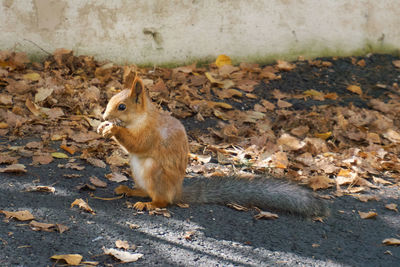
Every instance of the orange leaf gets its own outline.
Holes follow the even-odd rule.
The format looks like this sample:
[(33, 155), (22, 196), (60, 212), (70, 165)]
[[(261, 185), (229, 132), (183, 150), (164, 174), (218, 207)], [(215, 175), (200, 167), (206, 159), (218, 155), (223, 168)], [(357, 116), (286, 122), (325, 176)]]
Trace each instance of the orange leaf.
[(360, 86), (354, 85), (348, 85), (346, 89), (350, 91), (359, 95), (362, 95), (362, 90)]

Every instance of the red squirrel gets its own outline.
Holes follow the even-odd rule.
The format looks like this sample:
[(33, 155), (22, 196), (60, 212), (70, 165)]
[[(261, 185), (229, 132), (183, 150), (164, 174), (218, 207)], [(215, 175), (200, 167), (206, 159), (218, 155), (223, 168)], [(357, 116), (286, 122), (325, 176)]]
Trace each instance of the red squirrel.
[(163, 208), (171, 204), (182, 202), (187, 203), (204, 203), (227, 204), (232, 202), (247, 206), (255, 206), (266, 209), (276, 209), (305, 216), (324, 216), (328, 214), (328, 209), (325, 201), (313, 195), (311, 191), (303, 187), (283, 179), (264, 176), (248, 179), (233, 177), (219, 177), (188, 179), (188, 185), (182, 186), (188, 161), (189, 148), (187, 135), (184, 127), (179, 120), (161, 111), (153, 104), (144, 87), (142, 80), (136, 76), (130, 89), (126, 89), (113, 96), (108, 103), (103, 116), (104, 121), (99, 125), (97, 132), (106, 138), (113, 138), (129, 155), (129, 160), (135, 185), (133, 190), (123, 185), (115, 189), (116, 193), (125, 193), (129, 196), (146, 197), (151, 198), (151, 202), (136, 202), (133, 207), (139, 210), (152, 210), (158, 208)]

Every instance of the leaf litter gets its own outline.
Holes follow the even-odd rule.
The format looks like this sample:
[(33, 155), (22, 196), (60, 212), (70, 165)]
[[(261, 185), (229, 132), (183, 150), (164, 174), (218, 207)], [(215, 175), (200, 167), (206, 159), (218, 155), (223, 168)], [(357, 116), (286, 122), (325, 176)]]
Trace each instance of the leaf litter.
[[(25, 165), (18, 162), (20, 157), (31, 157), (34, 168), (64, 159), (69, 159), (68, 163), (57, 164), (61, 168), (68, 168), (77, 171), (86, 168), (74, 160), (80, 158), (95, 166), (103, 168), (109, 165), (112, 172), (106, 176), (111, 182), (120, 182), (128, 180), (126, 176), (128, 159), (115, 143), (102, 140), (95, 130), (102, 119), (101, 114), (109, 98), (130, 84), (136, 72), (142, 77), (151, 97), (159, 106), (184, 122), (190, 138), (191, 157), (188, 167), (188, 177), (200, 174), (205, 176), (258, 173), (268, 173), (280, 177), (284, 176), (307, 185), (316, 191), (334, 187), (333, 196), (349, 194), (363, 201), (380, 199), (370, 197), (369, 191), (383, 186), (399, 186), (400, 163), (399, 159), (400, 127), (398, 117), (400, 109), (400, 89), (395, 79), (388, 78), (376, 84), (366, 84), (362, 78), (338, 81), (333, 89), (324, 78), (337, 71), (335, 67), (337, 58), (307, 61), (303, 59), (293, 62), (279, 60), (274, 64), (263, 66), (251, 63), (233, 64), (228, 55), (221, 55), (211, 64), (198, 67), (197, 63), (172, 69), (156, 67), (152, 68), (141, 68), (131, 65), (121, 66), (108, 62), (100, 62), (89, 56), (75, 56), (71, 50), (58, 49), (43, 62), (31, 64), (25, 54), (0, 50), (0, 136), (9, 140), (32, 136), (40, 136), (40, 141), (23, 147), (14, 147), (0, 144), (0, 172), (15, 174), (27, 172)], [(283, 85), (292, 72), (308, 67), (313, 69), (311, 73), (320, 84), (306, 88), (287, 88)], [(372, 61), (367, 57), (359, 59), (352, 58), (351, 63), (358, 68), (369, 68)], [(383, 70), (399, 76), (399, 60), (392, 60)], [(77, 205), (90, 213), (94, 212), (83, 200), (70, 206)], [(96, 177), (89, 181), (97, 187), (103, 187), (107, 184)], [(56, 151), (48, 146), (55, 142), (61, 142)], [(63, 175), (71, 178), (80, 176), (76, 173)], [(396, 212), (396, 206), (386, 206)], [(156, 213), (168, 216), (163, 210)]]

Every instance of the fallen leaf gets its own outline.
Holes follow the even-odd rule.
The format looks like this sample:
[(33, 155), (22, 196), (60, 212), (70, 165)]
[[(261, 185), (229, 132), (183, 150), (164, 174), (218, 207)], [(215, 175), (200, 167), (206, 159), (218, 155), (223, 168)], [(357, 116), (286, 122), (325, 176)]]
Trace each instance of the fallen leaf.
[(55, 188), (51, 186), (31, 186), (27, 188), (27, 191), (30, 192), (42, 192), (51, 193), (55, 193)]
[(327, 99), (336, 100), (338, 97), (339, 96), (335, 93), (328, 93), (324, 95), (324, 98)]
[(82, 256), (78, 254), (68, 254), (64, 255), (55, 255), (51, 256), (51, 259), (59, 260), (63, 260), (69, 265), (79, 265), (81, 263), (83, 256)]
[(98, 178), (95, 176), (91, 176), (89, 179), (91, 183), (97, 187), (99, 187), (103, 188), (107, 187), (107, 183), (103, 181), (102, 181)]
[(161, 215), (167, 218), (170, 218), (171, 217), (171, 213), (165, 208), (156, 208), (158, 209), (151, 210), (149, 211), (149, 215)]
[(14, 212), (2, 210), (0, 210), (0, 213), (6, 214), (5, 215), (7, 219), (14, 218), (20, 221), (34, 220), (32, 219), (36, 218), (27, 210), (20, 211)]
[(58, 152), (55, 152), (51, 153), (52, 157), (61, 159), (65, 159), (69, 158), (68, 155), (64, 154), (66, 153)]
[(391, 204), (387, 204), (386, 203), (385, 208), (391, 210), (398, 212), (397, 205), (398, 204), (392, 203)]
[(360, 86), (354, 85), (348, 85), (346, 89), (361, 96), (362, 94), (362, 90)]
[(39, 78), (41, 78), (39, 73), (33, 72), (29, 73), (23, 75), (23, 79), (24, 79), (32, 81), (37, 81), (41, 79)]
[(186, 231), (184, 235), (183, 236), (184, 239), (187, 240), (191, 241), (196, 233), (196, 230), (192, 230), (190, 231)]
[(392, 61), (392, 63), (395, 67), (400, 68), (400, 60), (396, 60)]
[(384, 239), (382, 242), (383, 244), (388, 245), (400, 245), (400, 239), (394, 238), (386, 238), (388, 239)]
[(36, 116), (39, 116), (41, 113), (38, 106), (34, 103), (28, 98), (27, 98), (25, 102), (25, 104), (29, 111), (31, 111), (32, 114)]
[(0, 104), (3, 105), (11, 105), (13, 104), (12, 95), (6, 94), (0, 94)]
[(41, 154), (32, 156), (32, 164), (36, 165), (37, 164), (45, 165), (50, 163), (55, 159), (48, 153), (45, 153)]
[(4, 168), (0, 168), (0, 172), (5, 173), (24, 173), (28, 171), (25, 169), (25, 165), (21, 164), (12, 164)]
[(54, 88), (45, 88), (41, 87), (43, 88), (39, 88), (35, 96), (34, 102), (36, 103), (44, 101), (45, 99), (51, 95), (54, 90)]
[(128, 242), (128, 241), (117, 240), (115, 243), (116, 247), (120, 249), (128, 250), (130, 247), (129, 243)]
[(277, 60), (277, 64), (276, 67), (280, 70), (285, 71), (289, 71), (295, 68), (297, 66), (294, 64), (292, 64), (286, 61), (281, 60)]
[(77, 147), (72, 145), (70, 146), (69, 146), (62, 144), (64, 145), (60, 145), (60, 148), (66, 151), (72, 155), (77, 151)]
[(106, 168), (107, 165), (101, 160), (100, 159), (92, 158), (88, 158), (85, 160), (94, 166), (102, 168)]
[(125, 181), (129, 180), (128, 179), (126, 176), (120, 173), (112, 172), (114, 173), (106, 174), (105, 177), (111, 181), (113, 181), (119, 183)]
[(384, 134), (383, 132), (383, 137), (384, 137), (392, 142), (396, 143), (400, 143), (400, 134), (396, 131), (392, 129), (388, 129)]
[(325, 140), (329, 138), (332, 134), (332, 133), (330, 130), (329, 132), (321, 133), (317, 133), (313, 134), (315, 135), (315, 137)]
[(29, 225), (33, 231), (42, 231), (51, 232), (56, 230), (56, 225), (54, 224), (44, 223), (38, 222), (34, 220), (32, 220), (29, 224)]
[(319, 189), (325, 189), (333, 186), (334, 182), (334, 180), (325, 175), (317, 175), (315, 176), (311, 176), (308, 181), (308, 185), (315, 191)]
[(360, 201), (365, 202), (367, 202), (371, 200), (375, 200), (377, 201), (380, 199), (377, 196), (373, 195), (358, 195), (357, 197)]
[(221, 67), (225, 65), (232, 65), (231, 59), (227, 56), (222, 54), (223, 55), (219, 55), (216, 60), (215, 63), (218, 66), (216, 67)]
[(236, 210), (241, 211), (247, 211), (250, 209), (248, 208), (243, 206), (235, 203), (228, 203), (227, 206)]
[(82, 209), (94, 215), (95, 213), (91, 207), (82, 199), (77, 199), (71, 204), (71, 208), (75, 206), (76, 205), (81, 209)]
[(365, 219), (369, 219), (374, 218), (378, 215), (377, 213), (372, 211), (367, 212), (363, 212), (359, 211), (358, 212), (360, 216), (360, 218)]
[(258, 220), (259, 219), (264, 219), (273, 220), (278, 218), (280, 217), (276, 214), (264, 211), (261, 211), (260, 209), (260, 213), (254, 216), (254, 218)]
[(111, 248), (109, 249), (103, 248), (104, 253), (112, 256), (116, 258), (122, 262), (126, 263), (131, 262), (135, 262), (142, 257), (143, 257), (143, 254), (139, 253), (132, 253)]
[(282, 100), (279, 99), (277, 102), (277, 106), (280, 108), (287, 108), (292, 106), (292, 104), (286, 101)]
[(277, 144), (282, 146), (288, 150), (298, 150), (304, 147), (305, 146), (305, 142), (303, 142), (296, 138), (286, 133), (285, 133), (277, 140)]

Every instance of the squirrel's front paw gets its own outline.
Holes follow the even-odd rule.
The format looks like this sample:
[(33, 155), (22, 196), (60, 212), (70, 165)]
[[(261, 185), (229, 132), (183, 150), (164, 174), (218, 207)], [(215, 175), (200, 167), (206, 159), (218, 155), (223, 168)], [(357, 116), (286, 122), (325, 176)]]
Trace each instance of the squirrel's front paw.
[(108, 138), (114, 135), (114, 131), (116, 127), (114, 124), (108, 121), (105, 121), (100, 124), (97, 129), (98, 134), (102, 135), (104, 138)]

